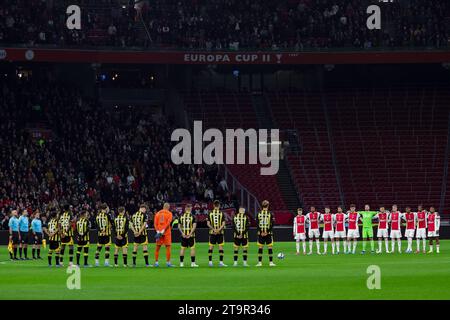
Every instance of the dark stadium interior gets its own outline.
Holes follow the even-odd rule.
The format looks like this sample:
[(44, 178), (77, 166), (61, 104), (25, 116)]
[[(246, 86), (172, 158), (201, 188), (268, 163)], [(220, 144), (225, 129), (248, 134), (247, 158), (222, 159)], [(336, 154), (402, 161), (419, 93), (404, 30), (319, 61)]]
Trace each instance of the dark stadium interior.
[[(319, 207), (369, 203), (373, 208), (396, 203), (401, 207), (436, 206), (443, 215), (450, 214), (450, 199), (448, 167), (450, 147), (450, 63), (382, 64), (266, 64), (184, 64), (97, 62), (94, 57), (88, 62), (71, 63), (63, 60), (55, 62), (17, 60), (7, 57), (0, 65), (0, 228), (7, 228), (9, 209), (16, 207), (46, 212), (51, 208), (72, 204), (76, 212), (86, 207), (94, 211), (102, 200), (114, 209), (123, 204), (130, 213), (144, 200), (154, 213), (166, 200), (172, 203), (195, 202), (206, 206), (218, 197), (230, 209), (242, 204), (253, 214), (263, 199), (269, 199), (279, 225), (289, 223), (296, 207)], [(77, 1), (83, 11), (83, 28), (79, 31), (55, 27), (65, 23), (65, 9), (71, 1), (3, 1), (0, 10), (0, 48), (67, 49), (95, 48), (104, 52), (143, 50), (147, 52), (166, 52), (186, 49), (207, 52), (254, 50), (258, 52), (339, 52), (344, 51), (392, 53), (402, 46), (401, 51), (448, 52), (450, 9), (449, 1), (396, 1), (382, 10), (387, 26), (381, 32), (366, 29), (366, 15), (360, 14), (370, 1), (332, 0), (308, 0), (260, 1), (240, 0), (142, 1), (136, 6), (132, 0)], [(180, 127), (191, 128), (193, 120), (202, 120), (206, 128), (280, 128), (283, 146), (279, 175), (259, 176), (259, 165), (174, 165), (170, 159), (172, 130)]]

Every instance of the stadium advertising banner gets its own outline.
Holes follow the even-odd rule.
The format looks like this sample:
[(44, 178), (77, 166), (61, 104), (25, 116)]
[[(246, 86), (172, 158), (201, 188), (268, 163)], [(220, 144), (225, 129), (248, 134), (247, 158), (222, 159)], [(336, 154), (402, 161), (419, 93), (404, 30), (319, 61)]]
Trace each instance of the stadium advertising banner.
[(17, 61), (55, 62), (106, 63), (140, 63), (163, 64), (222, 64), (237, 65), (241, 64), (268, 65), (325, 64), (357, 64), (398, 63), (441, 63), (450, 61), (450, 52), (438, 51), (427, 52), (423, 51), (393, 52), (268, 52), (201, 52), (173, 51), (142, 52), (142, 51), (71, 50), (32, 48), (0, 48), (0, 60)]

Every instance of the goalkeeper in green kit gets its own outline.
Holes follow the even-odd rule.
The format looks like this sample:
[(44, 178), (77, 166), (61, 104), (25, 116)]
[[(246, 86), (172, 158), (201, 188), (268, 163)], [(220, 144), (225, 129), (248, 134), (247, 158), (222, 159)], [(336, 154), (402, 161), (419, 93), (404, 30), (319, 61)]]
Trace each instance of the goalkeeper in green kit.
[(359, 214), (361, 215), (363, 223), (362, 233), (363, 243), (363, 249), (361, 253), (361, 254), (365, 254), (367, 241), (370, 241), (371, 249), (371, 253), (375, 252), (373, 236), (373, 230), (372, 221), (374, 217), (377, 213), (376, 211), (370, 211), (370, 207), (369, 205), (365, 205), (365, 211), (360, 211)]

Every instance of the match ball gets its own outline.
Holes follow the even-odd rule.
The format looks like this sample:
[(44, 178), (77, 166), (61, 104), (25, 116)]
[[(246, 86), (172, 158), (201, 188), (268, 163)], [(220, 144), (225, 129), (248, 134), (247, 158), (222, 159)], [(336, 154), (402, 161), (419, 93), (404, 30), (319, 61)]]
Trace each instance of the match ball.
[(284, 253), (280, 252), (279, 254), (278, 252), (277, 258), (281, 260), (284, 259), (285, 256)]

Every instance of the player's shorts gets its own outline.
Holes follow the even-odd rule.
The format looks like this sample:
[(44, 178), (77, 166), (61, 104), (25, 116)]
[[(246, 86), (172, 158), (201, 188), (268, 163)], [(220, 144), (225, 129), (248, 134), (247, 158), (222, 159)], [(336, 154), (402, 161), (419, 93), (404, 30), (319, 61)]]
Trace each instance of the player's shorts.
[(61, 244), (66, 245), (73, 245), (74, 243), (74, 241), (72, 236), (64, 236), (66, 237), (61, 237)]
[(299, 240), (306, 240), (306, 233), (299, 233), (295, 235), (294, 238), (294, 239), (298, 241)]
[(329, 239), (327, 238), (334, 239), (334, 232), (332, 231), (323, 231), (322, 237), (324, 238), (322, 239)]
[(59, 251), (60, 247), (60, 242), (58, 241), (49, 241), (49, 250), (58, 251)]
[(20, 231), (20, 239), (21, 237), (20, 243), (23, 244), (28, 244), (29, 240), (29, 234), (28, 232), (24, 232)]
[(319, 229), (309, 229), (308, 233), (308, 237), (311, 238), (316, 237), (314, 238), (318, 238), (320, 237), (320, 233)]
[(111, 243), (111, 236), (98, 236), (98, 239), (97, 244), (100, 245), (110, 245)]
[(248, 245), (248, 238), (236, 238), (235, 236), (234, 241), (234, 246), (237, 247), (241, 246), (243, 247), (247, 247)]
[(378, 229), (377, 232), (377, 237), (380, 238), (387, 238), (389, 237), (388, 230), (387, 228), (383, 229)]
[(42, 243), (43, 237), (43, 233), (39, 232), (36, 232), (34, 236), (33, 234), (33, 244), (37, 245), (41, 245)]
[(19, 232), (17, 231), (13, 231), (12, 234), (12, 243), (15, 245), (19, 244), (20, 240), (19, 242)]
[(209, 244), (212, 245), (223, 245), (224, 243), (224, 235), (222, 234), (210, 234), (209, 237)]
[(140, 235), (136, 237), (135, 235), (134, 240), (134, 244), (142, 245), (146, 245), (148, 244), (148, 240), (147, 235)]
[(390, 238), (397, 239), (401, 238), (402, 236), (401, 231), (399, 230), (391, 230), (390, 234)]
[(439, 235), (439, 231), (428, 231), (428, 237), (438, 237)]
[(415, 233), (415, 230), (413, 229), (406, 229), (405, 232), (405, 237), (408, 238), (413, 238)]
[(258, 239), (257, 241), (259, 245), (266, 245), (270, 246), (273, 245), (273, 236), (270, 234), (269, 234), (265, 236), (258, 235)]
[(347, 231), (335, 231), (334, 236), (334, 238), (345, 238), (347, 237), (346, 232)]
[(424, 228), (419, 228), (418, 230), (417, 228), (416, 237), (418, 239), (426, 239), (427, 235), (426, 233), (426, 229)]
[(360, 237), (359, 230), (360, 229), (349, 229), (348, 232), (347, 237), (350, 238), (355, 239), (353, 238), (358, 238)]
[(115, 238), (114, 242), (115, 246), (115, 248), (124, 248), (128, 247), (128, 238), (126, 237), (122, 237), (122, 239)]
[(89, 247), (89, 241), (85, 240), (80, 240), (77, 242), (77, 246), (80, 247)]
[(373, 227), (365, 227), (367, 228), (362, 228), (363, 238), (373, 238)]
[(195, 246), (195, 239), (192, 235), (190, 238), (181, 238), (181, 247), (184, 248), (194, 248)]

